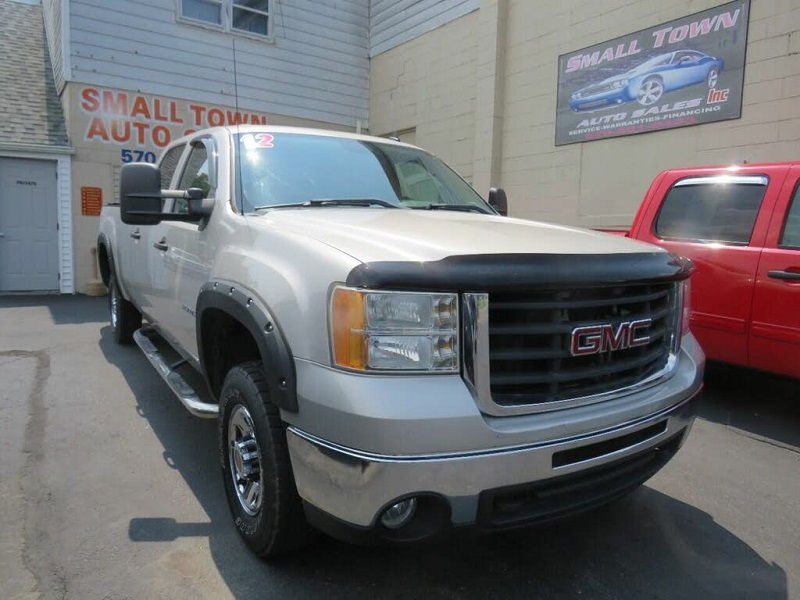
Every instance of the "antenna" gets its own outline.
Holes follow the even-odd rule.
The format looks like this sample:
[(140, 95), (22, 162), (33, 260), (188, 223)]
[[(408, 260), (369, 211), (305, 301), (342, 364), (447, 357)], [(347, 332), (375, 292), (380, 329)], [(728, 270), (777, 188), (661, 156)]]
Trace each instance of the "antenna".
[[(240, 124), (242, 116), (240, 112), (238, 88), (238, 74), (236, 52), (236, 37), (232, 36), (233, 77), (234, 83), (235, 111), (235, 116), (236, 133), (235, 138), (236, 142), (233, 149), (236, 157), (236, 185), (235, 189), (239, 199), (237, 203), (241, 214), (244, 215), (244, 201), (242, 183), (242, 175), (240, 129)], [(229, 19), (232, 19), (232, 14), (229, 14)]]

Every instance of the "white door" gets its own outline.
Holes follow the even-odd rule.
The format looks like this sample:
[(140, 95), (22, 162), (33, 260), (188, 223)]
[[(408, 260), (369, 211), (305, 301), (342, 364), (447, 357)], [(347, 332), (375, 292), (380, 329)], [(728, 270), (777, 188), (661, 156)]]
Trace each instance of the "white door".
[(50, 291), (59, 290), (57, 198), (55, 161), (0, 158), (0, 292), (13, 291)]
[[(122, 262), (128, 265), (129, 274), (122, 274), (129, 286), (129, 293), (148, 320), (161, 327), (166, 316), (159, 312), (159, 301), (163, 299), (174, 282), (164, 269), (163, 254), (154, 244), (158, 243), (164, 235), (166, 224), (163, 222), (156, 225), (127, 226), (130, 233), (117, 242), (121, 249), (125, 243), (130, 247), (129, 257), (122, 257)], [(172, 181), (186, 145), (182, 144), (171, 148), (164, 153), (159, 164), (161, 175), (161, 189), (172, 189)], [(162, 202), (162, 210), (167, 209), (172, 201)]]
[[(169, 248), (163, 252), (165, 271), (170, 272), (174, 288), (164, 308), (169, 317), (168, 331), (181, 347), (197, 358), (196, 327), (195, 309), (201, 286), (209, 280), (214, 249), (208, 239), (208, 229), (199, 227), (198, 223), (182, 222), (166, 222), (166, 230), (161, 241)], [(215, 155), (212, 139), (205, 138), (192, 141), (188, 156), (182, 167), (182, 172), (177, 184), (177, 189), (182, 190), (197, 187), (204, 189), (208, 198), (215, 198), (217, 177)], [(188, 203), (184, 200), (175, 200), (171, 211), (178, 213), (188, 213)]]

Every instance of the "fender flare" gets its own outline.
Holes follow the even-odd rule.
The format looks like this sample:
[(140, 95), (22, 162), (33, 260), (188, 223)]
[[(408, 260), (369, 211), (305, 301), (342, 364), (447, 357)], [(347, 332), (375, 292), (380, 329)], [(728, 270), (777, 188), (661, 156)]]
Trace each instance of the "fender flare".
[[(106, 234), (104, 233), (99, 233), (97, 240), (97, 247), (104, 246), (108, 260), (109, 276), (115, 273), (114, 261), (112, 251), (111, 244)], [(99, 261), (99, 256), (98, 258), (98, 269), (100, 270), (101, 278), (102, 280), (102, 266)], [(103, 283), (107, 285), (109, 283), (104, 280)]]
[(263, 363), (271, 399), (280, 409), (297, 413), (296, 375), (293, 355), (279, 325), (267, 307), (262, 305), (244, 289), (232, 284), (215, 281), (203, 285), (198, 296), (196, 307), (196, 331), (198, 352), (203, 373), (211, 390), (203, 345), (203, 313), (208, 309), (217, 309), (227, 314), (242, 324), (248, 331), (256, 342)]

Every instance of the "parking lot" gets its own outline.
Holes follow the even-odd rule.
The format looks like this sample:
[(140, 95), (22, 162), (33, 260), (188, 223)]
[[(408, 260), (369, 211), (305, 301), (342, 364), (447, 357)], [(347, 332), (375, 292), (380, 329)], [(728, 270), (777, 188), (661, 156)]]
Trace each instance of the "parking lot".
[(0, 598), (354, 598), (800, 598), (800, 383), (733, 368), (711, 366), (699, 408), (700, 416), (685, 447), (666, 468), (632, 496), (567, 523), (495, 536), (460, 534), (440, 545), (411, 548), (355, 548), (325, 538), (298, 556), (270, 565), (251, 556), (233, 528), (221, 487), (216, 448), (216, 423), (190, 417), (136, 347), (115, 346), (106, 322), (106, 298), (10, 296), (0, 301)]

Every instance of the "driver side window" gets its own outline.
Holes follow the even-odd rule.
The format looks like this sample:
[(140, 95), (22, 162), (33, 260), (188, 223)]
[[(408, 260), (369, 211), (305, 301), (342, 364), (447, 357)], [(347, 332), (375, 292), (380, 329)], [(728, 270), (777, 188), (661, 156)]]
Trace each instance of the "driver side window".
[[(207, 198), (214, 198), (215, 189), (211, 185), (211, 176), (210, 169), (212, 168), (207, 147), (203, 142), (196, 142), (192, 146), (181, 177), (179, 182), (178, 189), (183, 190), (191, 188), (202, 188)], [(173, 213), (188, 213), (188, 201), (184, 199), (176, 199), (173, 208)]]
[(800, 249), (800, 184), (795, 191), (789, 211), (788, 211), (780, 241), (780, 247), (785, 248)]

